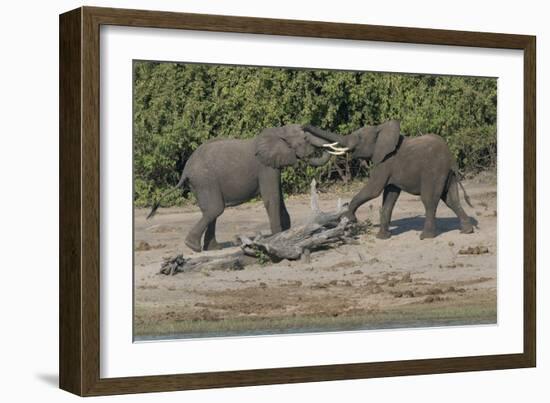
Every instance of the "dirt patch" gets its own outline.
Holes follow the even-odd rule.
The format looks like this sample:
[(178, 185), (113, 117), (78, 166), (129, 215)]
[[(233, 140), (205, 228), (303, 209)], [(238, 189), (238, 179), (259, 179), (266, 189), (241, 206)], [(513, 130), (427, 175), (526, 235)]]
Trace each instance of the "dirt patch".
[(154, 249), (162, 249), (166, 247), (166, 245), (164, 244), (160, 244), (152, 245), (147, 242), (142, 240), (137, 243), (135, 247), (135, 251), (141, 252), (142, 251), (148, 251)]
[(489, 249), (485, 246), (479, 246), (471, 247), (472, 246), (463, 249), (460, 249), (458, 253), (462, 255), (477, 255), (489, 253)]

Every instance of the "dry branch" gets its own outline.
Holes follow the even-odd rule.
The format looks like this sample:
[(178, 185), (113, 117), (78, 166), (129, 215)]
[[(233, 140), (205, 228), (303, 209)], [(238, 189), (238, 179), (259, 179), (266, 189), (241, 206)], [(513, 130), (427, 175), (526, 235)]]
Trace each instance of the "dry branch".
[(259, 235), (251, 239), (243, 235), (238, 237), (241, 243), (239, 250), (224, 254), (216, 253), (204, 253), (199, 256), (186, 258), (182, 254), (172, 258), (165, 259), (160, 270), (161, 274), (171, 275), (181, 272), (198, 271), (203, 269), (210, 270), (222, 269), (241, 270), (248, 264), (268, 260), (275, 262), (285, 259), (293, 260), (300, 259), (307, 262), (310, 258), (310, 253), (320, 249), (325, 249), (330, 246), (337, 246), (344, 243), (354, 243), (357, 235), (367, 232), (368, 223), (350, 223), (343, 215), (346, 210), (339, 199), (335, 212), (322, 212), (319, 207), (315, 179), (311, 184), (311, 216), (305, 224), (270, 236)]
[(160, 274), (173, 275), (182, 272), (187, 272), (205, 270), (242, 270), (245, 265), (255, 263), (257, 258), (252, 258), (244, 254), (243, 250), (238, 250), (231, 253), (221, 254), (206, 254), (201, 256), (185, 258), (182, 253), (173, 258), (166, 258), (161, 266)]

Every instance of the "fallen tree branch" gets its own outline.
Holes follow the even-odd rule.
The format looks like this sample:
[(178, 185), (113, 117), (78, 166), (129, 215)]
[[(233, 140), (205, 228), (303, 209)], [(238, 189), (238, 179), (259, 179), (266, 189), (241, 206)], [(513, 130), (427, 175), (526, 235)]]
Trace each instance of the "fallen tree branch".
[(185, 258), (182, 253), (172, 258), (166, 258), (162, 264), (159, 274), (172, 275), (183, 272), (188, 272), (204, 270), (242, 270), (245, 265), (256, 263), (258, 260), (247, 255), (240, 249), (231, 253), (219, 255), (209, 255), (207, 254), (202, 256)]
[(181, 272), (197, 271), (202, 270), (241, 270), (248, 264), (270, 261), (277, 262), (284, 259), (293, 260), (301, 259), (305, 262), (309, 262), (311, 252), (346, 243), (355, 243), (357, 236), (368, 231), (369, 223), (351, 223), (342, 215), (347, 211), (339, 199), (335, 212), (322, 212), (319, 207), (315, 179), (311, 184), (311, 216), (305, 224), (270, 236), (258, 235), (252, 239), (243, 235), (237, 236), (241, 244), (239, 250), (223, 254), (217, 253), (204, 253), (199, 256), (186, 258), (182, 255), (166, 259), (162, 264), (160, 274), (172, 275)]
[(295, 260), (301, 258), (304, 253), (308, 253), (333, 245), (350, 241), (360, 232), (366, 232), (366, 228), (362, 229), (357, 223), (349, 223), (346, 218), (339, 220), (339, 216), (334, 215), (331, 217), (322, 217), (322, 222), (313, 222), (297, 228), (286, 231), (267, 237), (258, 236), (252, 240), (245, 237), (240, 237), (244, 253), (250, 256), (257, 256), (258, 252), (266, 254), (273, 261), (279, 261), (283, 259)]

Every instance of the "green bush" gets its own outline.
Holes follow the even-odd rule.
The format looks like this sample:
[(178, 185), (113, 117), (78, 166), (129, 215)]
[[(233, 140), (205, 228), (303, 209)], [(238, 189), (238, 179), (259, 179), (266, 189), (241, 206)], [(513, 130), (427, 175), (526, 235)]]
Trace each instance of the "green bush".
[[(496, 117), (497, 79), (386, 73), (356, 72), (166, 63), (135, 61), (134, 67), (134, 199), (137, 206), (147, 206), (164, 191), (177, 183), (186, 160), (197, 147), (208, 139), (219, 137), (250, 138), (260, 133), (264, 128), (292, 123), (310, 123), (322, 128), (346, 134), (364, 125), (379, 123), (389, 119), (400, 119), (403, 133), (413, 136), (431, 132), (439, 134), (446, 139), (462, 170), (475, 171), (494, 166), (496, 162)], [(326, 184), (342, 180), (342, 174), (329, 166), (314, 168), (301, 163), (295, 167), (285, 169), (282, 176), (284, 189), (287, 194), (307, 191), (312, 177)], [(354, 177), (368, 175), (368, 170), (358, 162), (340, 157), (336, 163)], [(179, 204), (184, 199), (175, 193), (172, 198), (164, 201), (165, 205)]]

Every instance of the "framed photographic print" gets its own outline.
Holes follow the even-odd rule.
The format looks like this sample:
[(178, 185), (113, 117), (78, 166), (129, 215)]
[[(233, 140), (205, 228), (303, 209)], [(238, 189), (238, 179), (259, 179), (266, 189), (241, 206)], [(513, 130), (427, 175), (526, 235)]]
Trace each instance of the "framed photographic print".
[(535, 285), (535, 36), (83, 7), (60, 15), (60, 388), (82, 396), (531, 367), (536, 364)]

